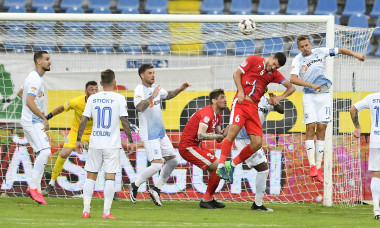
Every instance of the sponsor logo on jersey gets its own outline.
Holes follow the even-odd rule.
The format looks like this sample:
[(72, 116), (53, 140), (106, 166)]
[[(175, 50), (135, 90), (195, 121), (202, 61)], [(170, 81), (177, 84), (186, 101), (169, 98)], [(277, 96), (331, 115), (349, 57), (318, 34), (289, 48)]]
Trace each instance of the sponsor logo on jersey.
[(243, 67), (247, 66), (248, 62), (246, 61), (244, 61), (241, 65), (241, 67)]
[(259, 65), (258, 68), (261, 68), (261, 65)]
[(204, 122), (207, 123), (210, 121), (210, 117), (206, 116), (204, 118)]
[(322, 62), (324, 60), (322, 59), (318, 59), (310, 61), (307, 65), (307, 67), (309, 67), (313, 64), (318, 62)]

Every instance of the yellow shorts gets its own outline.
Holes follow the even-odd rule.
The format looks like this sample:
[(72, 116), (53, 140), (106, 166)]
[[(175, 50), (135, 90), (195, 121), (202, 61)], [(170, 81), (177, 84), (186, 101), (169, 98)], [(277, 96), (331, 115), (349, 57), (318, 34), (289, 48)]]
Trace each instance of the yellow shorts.
[[(76, 144), (77, 136), (78, 135), (77, 131), (70, 131), (69, 134), (68, 134), (64, 144), (63, 147), (67, 147), (75, 149), (76, 148)], [(90, 136), (90, 134), (83, 134), (82, 137), (82, 142), (89, 142)]]

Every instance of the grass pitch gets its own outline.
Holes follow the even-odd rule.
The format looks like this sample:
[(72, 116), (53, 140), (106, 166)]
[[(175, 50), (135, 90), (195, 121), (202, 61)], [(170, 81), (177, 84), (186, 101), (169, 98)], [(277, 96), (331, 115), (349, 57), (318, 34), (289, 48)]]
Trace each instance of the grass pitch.
[(113, 202), (111, 211), (117, 220), (102, 219), (103, 199), (92, 199), (91, 219), (82, 219), (83, 199), (46, 198), (48, 205), (39, 205), (30, 198), (22, 197), (9, 197), (0, 199), (0, 227), (54, 227), (58, 226), (77, 227), (102, 227), (106, 226), (121, 227), (223, 227), (320, 227), (380, 227), (380, 220), (373, 220), (372, 206), (359, 205), (352, 208), (339, 208), (335, 207), (327, 208), (320, 204), (303, 203), (293, 204), (267, 203), (266, 206), (272, 208), (275, 212), (259, 212), (250, 210), (251, 202), (226, 202), (226, 208), (222, 209), (209, 210), (199, 208), (199, 202), (193, 201), (163, 201), (163, 207), (155, 206), (152, 201), (138, 201), (135, 205), (126, 200)]

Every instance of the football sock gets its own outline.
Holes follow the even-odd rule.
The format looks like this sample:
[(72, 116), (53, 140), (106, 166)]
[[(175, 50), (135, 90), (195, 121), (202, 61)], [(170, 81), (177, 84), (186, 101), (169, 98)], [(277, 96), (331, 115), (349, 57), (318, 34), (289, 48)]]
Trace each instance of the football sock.
[(314, 140), (306, 140), (305, 143), (306, 151), (307, 149), (307, 154), (310, 166), (315, 165), (315, 149)]
[(40, 151), (37, 157), (36, 157), (33, 169), (32, 177), (30, 183), (30, 187), (31, 189), (35, 189), (39, 187), (39, 184), (41, 181), (42, 176), (44, 171), (45, 165), (47, 162), (48, 157), (50, 156), (51, 152), (50, 148), (48, 148)]
[(158, 180), (155, 185), (157, 188), (161, 190), (163, 186), (167, 181), (169, 179), (170, 175), (174, 169), (175, 169), (178, 164), (178, 159), (176, 158), (172, 158), (174, 159), (167, 160), (165, 165), (164, 165), (160, 174), (160, 176)]
[(83, 194), (84, 208), (83, 212), (87, 212), (90, 213), (91, 203), (93, 193), (95, 184), (95, 181), (91, 179), (86, 179), (84, 185), (83, 190)]
[(380, 194), (380, 178), (372, 177), (371, 184), (371, 189), (373, 201), (373, 206), (374, 210), (380, 210), (379, 206)]
[(151, 163), (151, 165), (143, 171), (143, 173), (136, 179), (135, 184), (138, 187), (143, 183), (146, 181), (155, 174), (160, 171), (163, 165), (164, 164), (156, 163)]
[(317, 169), (321, 168), (321, 163), (322, 165), (324, 151), (325, 145), (325, 141), (323, 140), (316, 140), (316, 167)]
[(228, 157), (230, 156), (231, 152), (232, 142), (226, 139), (224, 139), (221, 148), (221, 153), (218, 168), (224, 167), (224, 164)]
[(48, 183), (53, 186), (54, 186), (55, 182), (57, 179), (57, 178), (61, 172), (63, 168), (64, 164), (66, 160), (67, 159), (62, 158), (58, 154), (57, 161), (56, 159), (55, 163), (51, 177), (51, 181)]
[(104, 197), (104, 211), (103, 213), (108, 216), (110, 214), (110, 210), (112, 205), (113, 199), (115, 192), (115, 180), (113, 179), (107, 179), (105, 180)]
[(264, 170), (266, 171), (257, 172), (256, 181), (256, 189), (255, 202), (257, 206), (262, 206), (263, 202), (264, 192), (265, 194), (267, 178), (269, 173), (269, 170)]
[(210, 175), (208, 182), (208, 187), (207, 185), (206, 193), (205, 193), (203, 201), (209, 201), (213, 199), (213, 196), (219, 184), (220, 180), (219, 176), (217, 174), (216, 176), (216, 171), (213, 171)]
[(254, 153), (256, 152), (251, 149), (250, 145), (246, 145), (248, 146), (245, 146), (242, 150), (233, 160), (233, 162), (234, 166), (235, 166), (243, 162), (251, 156), (252, 156), (253, 152)]

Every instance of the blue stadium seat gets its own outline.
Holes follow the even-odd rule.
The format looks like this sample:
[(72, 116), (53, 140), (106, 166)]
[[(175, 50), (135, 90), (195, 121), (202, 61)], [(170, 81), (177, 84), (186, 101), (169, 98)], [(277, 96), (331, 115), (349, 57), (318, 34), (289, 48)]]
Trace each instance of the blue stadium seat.
[[(54, 27), (56, 23), (55, 21), (35, 21), (33, 24), (34, 27), (37, 28), (50, 27)], [(51, 7), (42, 7), (37, 9), (36, 13), (55, 13), (54, 9)]]
[[(90, 24), (90, 28), (93, 29), (105, 28), (109, 29), (112, 28), (113, 22), (91, 22)], [(96, 8), (93, 13), (96, 14), (111, 14), (111, 13), (110, 9), (106, 8)]]
[(364, 15), (353, 15), (349, 18), (348, 25), (348, 26), (355, 27), (369, 28), (368, 27), (368, 20), (366, 16)]
[(231, 3), (230, 10), (230, 14), (242, 15), (246, 15), (246, 14), (250, 15), (252, 10), (252, 1), (250, 0), (232, 0)]
[[(216, 40), (214, 41), (209, 41), (204, 44), (203, 48), (204, 54), (209, 55), (226, 55), (227, 53), (227, 45), (225, 41), (220, 40)], [(210, 37), (220, 38), (219, 32), (214, 35)]]
[(289, 0), (287, 6), (286, 14), (289, 15), (306, 15), (308, 12), (308, 0)]
[(85, 37), (83, 34), (82, 30), (79, 28), (70, 28), (65, 34), (64, 38), (63, 36), (61, 51), (68, 52), (79, 53), (84, 51), (85, 49)]
[(168, 6), (168, 0), (146, 0), (145, 12), (150, 13), (152, 11), (156, 10), (160, 10), (162, 11), (167, 10)]
[(118, 1), (117, 10), (120, 11), (127, 10), (131, 11), (136, 10), (138, 13), (139, 5), (139, 0), (120, 0)]
[(255, 52), (255, 44), (254, 40), (246, 39), (248, 40), (237, 40), (234, 42), (235, 46), (232, 51), (233, 51), (234, 55), (253, 55)]
[(33, 49), (36, 50), (55, 51), (56, 49), (57, 44), (56, 42), (57, 38), (53, 29), (54, 28), (49, 27), (45, 27), (38, 30), (34, 39)]
[[(25, 51), (27, 48), (27, 43), (24, 38), (26, 38), (26, 33), (23, 28), (17, 27), (15, 27), (8, 30), (7, 35), (5, 39), (4, 46), (6, 50), (10, 50), (14, 52), (25, 52)], [(21, 40), (16, 40), (19, 39)]]
[(106, 53), (113, 52), (113, 42), (109, 42), (114, 40), (113, 39), (112, 34), (110, 30), (105, 28), (101, 28), (101, 29), (96, 30), (93, 35), (93, 38), (91, 44), (90, 50), (91, 52), (95, 52)]
[(128, 30), (123, 33), (120, 39), (120, 44), (118, 50), (120, 52), (135, 54), (137, 53), (141, 53), (142, 51), (141, 45), (139, 45), (140, 42), (142, 38), (138, 30), (135, 30), (131, 29), (133, 30)]
[(226, 27), (226, 23), (201, 23), (201, 28), (203, 32), (208, 32), (206, 33), (215, 32), (224, 32), (227, 26)]
[[(373, 32), (373, 36), (378, 37), (380, 37), (380, 29), (377, 29)], [(376, 25), (376, 27), (380, 27), (380, 19), (378, 18)]]
[(340, 25), (340, 20), (338, 16), (338, 15), (335, 14), (334, 16), (334, 20), (335, 24)]
[(60, 7), (61, 10), (67, 10), (71, 8), (77, 9), (81, 9), (82, 7), (82, 1), (74, 0), (62, 0)]
[(374, 55), (376, 57), (380, 57), (380, 45), (379, 43), (377, 50)]
[(318, 0), (317, 4), (316, 9), (314, 12), (315, 15), (325, 15), (334, 14), (334, 16), (337, 12), (338, 7), (337, 6), (337, 1), (335, 0)]
[[(70, 28), (84, 28), (86, 26), (86, 22), (70, 21), (64, 21), (63, 23), (63, 27), (67, 29)], [(83, 14), (84, 12), (82, 8), (70, 8), (65, 12), (68, 13), (72, 13)]]
[(170, 49), (171, 39), (170, 35), (167, 31), (161, 30), (156, 30), (158, 31), (154, 31), (150, 36), (150, 41), (147, 50), (147, 52), (150, 52), (155, 54), (166, 55), (170, 53)]
[(33, 0), (32, 7), (32, 9), (37, 9), (43, 7), (49, 7), (53, 8), (54, 6), (54, 2), (56, 1), (52, 0)]
[(349, 17), (353, 15), (362, 14), (364, 15), (365, 13), (366, 8), (365, 4), (365, 0), (347, 0), (345, 6), (343, 13), (342, 11), (342, 16), (345, 17)]
[(259, 3), (258, 10), (258, 14), (263, 15), (275, 15), (279, 14), (280, 10), (280, 5), (279, 0), (261, 0)]
[(263, 55), (273, 55), (277, 53), (278, 52), (283, 52), (284, 46), (284, 41), (280, 38), (268, 38), (264, 40), (264, 42)]
[(103, 10), (107, 9), (109, 10), (111, 4), (111, 0), (90, 0), (88, 8), (89, 11), (93, 11), (97, 9), (103, 9)]
[(212, 14), (222, 14), (224, 9), (224, 1), (222, 0), (203, 0), (203, 3), (200, 10), (202, 14), (203, 13), (208, 14), (211, 12), (215, 12)]
[[(353, 40), (351, 46), (352, 47), (351, 50), (355, 52), (362, 53), (363, 53), (364, 45), (367, 43), (368, 39), (367, 37), (364, 38), (360, 36), (356, 36)], [(366, 53), (365, 52), (366, 56), (369, 56), (371, 52), (371, 42), (369, 41)]]
[[(127, 30), (132, 29), (137, 30), (141, 27), (140, 22), (119, 22), (118, 25), (118, 29), (121, 30)], [(129, 9), (124, 9), (122, 12), (122, 14), (138, 14), (140, 13), (136, 10), (135, 9), (130, 11)]]
[[(22, 28), (26, 27), (27, 23), (27, 21), (6, 21), (5, 25), (10, 28), (17, 27)], [(23, 6), (13, 6), (7, 11), (10, 13), (26, 13), (26, 8)]]
[(371, 17), (379, 17), (380, 15), (380, 0), (375, 0), (374, 5), (373, 3), (373, 8), (370, 14)]
[(9, 9), (9, 8), (18, 6), (19, 7), (25, 7), (26, 0), (5, 0), (3, 7), (5, 9)]
[(146, 25), (146, 29), (150, 31), (161, 30), (167, 30), (165, 31), (169, 30), (169, 24), (166, 22), (147, 22)]
[(150, 11), (150, 14), (167, 14), (167, 10), (165, 9), (157, 9)]

